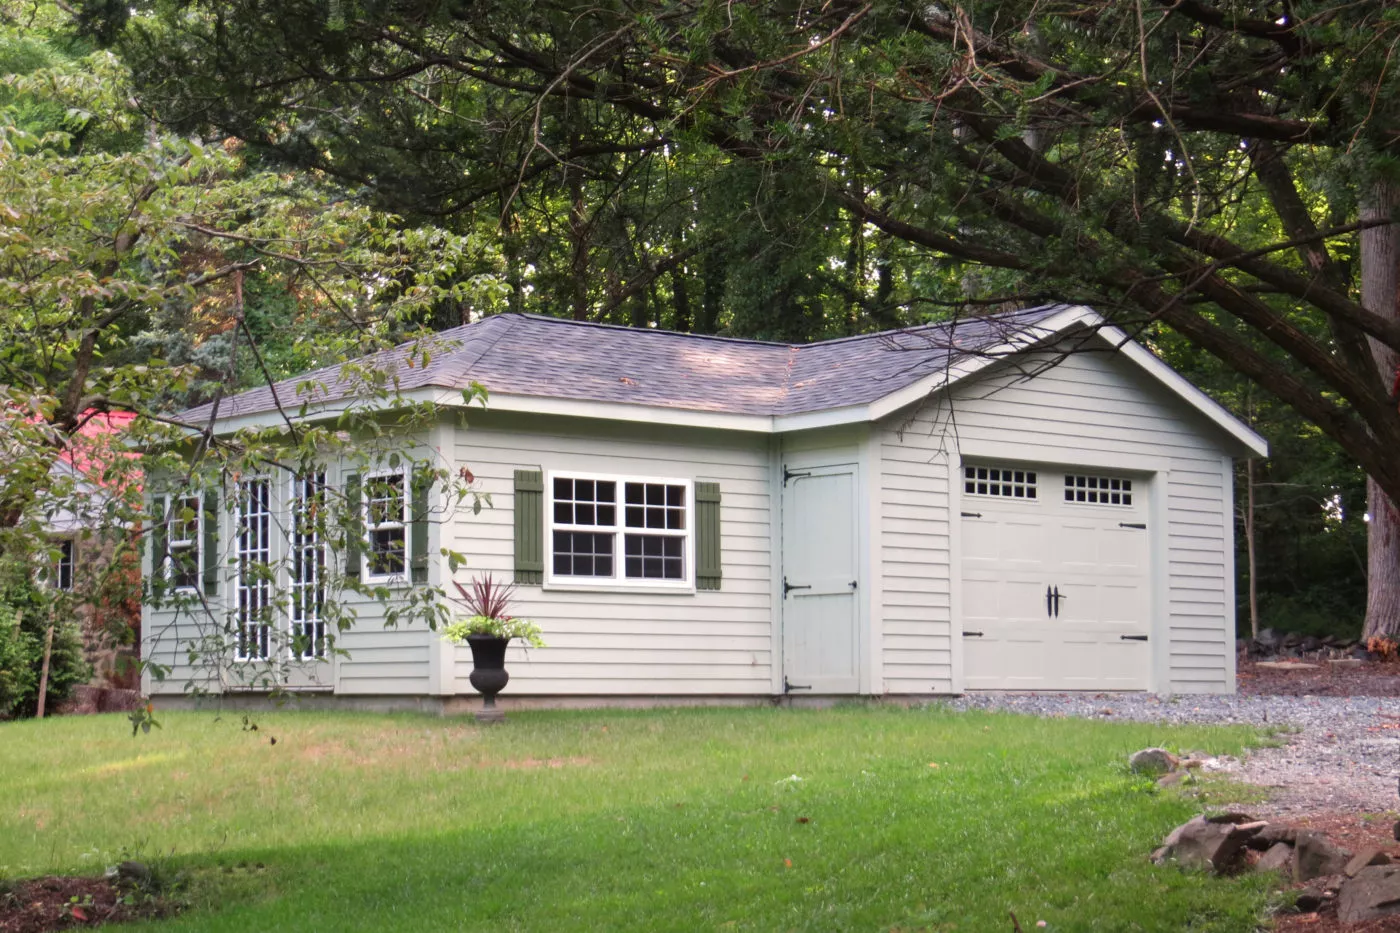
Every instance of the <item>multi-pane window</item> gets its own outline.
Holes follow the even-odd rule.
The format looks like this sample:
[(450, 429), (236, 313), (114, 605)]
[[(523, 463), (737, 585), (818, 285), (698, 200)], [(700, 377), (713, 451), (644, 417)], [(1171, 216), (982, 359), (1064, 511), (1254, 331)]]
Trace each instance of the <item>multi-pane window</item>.
[(267, 478), (243, 480), (238, 485), (237, 571), (236, 600), (237, 626), (235, 655), (238, 660), (267, 660), (271, 655), (272, 547), (271, 483)]
[(169, 554), (170, 580), (174, 588), (194, 588), (198, 585), (200, 562), (200, 519), (201, 501), (198, 495), (175, 497), (172, 503), (167, 545)]
[(369, 540), (367, 558), (369, 575), (385, 577), (404, 574), (406, 566), (407, 488), (405, 473), (399, 472), (373, 475), (368, 478), (365, 489), (366, 497), (366, 528)]
[(1085, 475), (1065, 475), (1065, 501), (1077, 503), (1130, 506), (1133, 504), (1132, 481), (1126, 478)]
[(56, 589), (68, 591), (73, 589), (74, 583), (74, 541), (70, 539), (64, 539), (57, 542), (58, 557), (55, 563), (53, 573), (53, 584)]
[(325, 472), (316, 472), (293, 480), (291, 519), (290, 604), (292, 647), (293, 656), (299, 658), (324, 658), (326, 654), (325, 603), (326, 551), (324, 533), (326, 501)]
[(677, 481), (554, 475), (549, 486), (551, 564), (552, 578), (566, 582), (618, 582), (655, 581), (683, 585), (690, 579), (690, 482)]
[(980, 495), (1020, 499), (1037, 499), (1037, 472), (1002, 467), (974, 466), (965, 466), (964, 471), (964, 492), (971, 495)]

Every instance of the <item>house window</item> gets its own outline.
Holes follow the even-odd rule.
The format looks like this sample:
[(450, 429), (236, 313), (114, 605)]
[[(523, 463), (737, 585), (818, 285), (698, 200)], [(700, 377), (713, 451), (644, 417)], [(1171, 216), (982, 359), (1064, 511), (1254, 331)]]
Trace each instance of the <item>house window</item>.
[(62, 539), (55, 542), (58, 554), (48, 578), (51, 584), (56, 590), (71, 591), (74, 585), (74, 541), (70, 539)]
[(236, 609), (238, 626), (236, 649), (236, 659), (242, 661), (269, 659), (271, 652), (271, 628), (269, 621), (272, 591), (271, 582), (271, 540), (272, 522), (270, 497), (271, 483), (266, 479), (242, 480), (238, 485), (238, 516)]
[(689, 481), (588, 475), (551, 475), (548, 485), (551, 547), (550, 568), (554, 582), (587, 583), (617, 583), (683, 586), (691, 584), (692, 546), (690, 512), (692, 485)]
[(197, 494), (174, 498), (168, 536), (169, 568), (171, 584), (177, 589), (192, 589), (198, 586), (200, 563), (201, 499)]
[(964, 493), (971, 495), (978, 495), (1020, 499), (1037, 499), (1037, 472), (1005, 468), (978, 466), (965, 466), (964, 471)]
[(406, 532), (408, 503), (406, 473), (398, 472), (371, 475), (366, 482), (366, 528), (369, 539), (369, 548), (366, 556), (369, 577), (389, 577), (402, 575), (406, 567)]
[(293, 479), (290, 580), (292, 647), (293, 656), (299, 659), (326, 657), (325, 600), (326, 551), (323, 529), (325, 520), (326, 490), (324, 471)]
[(1077, 503), (1128, 506), (1133, 505), (1132, 481), (1126, 478), (1085, 475), (1065, 475), (1065, 501)]

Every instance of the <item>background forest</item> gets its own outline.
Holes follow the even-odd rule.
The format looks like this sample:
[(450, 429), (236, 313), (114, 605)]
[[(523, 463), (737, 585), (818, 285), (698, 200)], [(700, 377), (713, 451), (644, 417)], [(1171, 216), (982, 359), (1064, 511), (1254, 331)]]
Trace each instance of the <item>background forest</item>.
[[(1203, 4), (1055, 6), (913, 11), (902, 4), (607, 3), (584, 11), (567, 3), (151, 2), (0, 0), (0, 376), (13, 418), (10, 459), (0, 468), (1, 553), (32, 552), (43, 501), (64, 496), (41, 479), (93, 410), (135, 410), (155, 433), (182, 408), (492, 313), (516, 311), (635, 326), (803, 343), (1050, 300), (1085, 301), (1129, 324), (1138, 338), (1269, 439), (1271, 459), (1238, 467), (1240, 628), (1249, 631), (1245, 506), (1252, 486), (1259, 627), (1358, 636), (1367, 608), (1367, 457), (1377, 475), (1394, 408), (1354, 366), (1366, 341), (1395, 335), (1360, 310), (1365, 199), (1341, 179), (1385, 177), (1394, 73), (1381, 65), (1398, 24), (1384, 4), (1361, 3), (1332, 18), (1306, 5), (1233, 3), (1229, 17)], [(1171, 98), (1142, 120), (1133, 102), (1081, 94), (1072, 73), (1113, 59), (1122, 85), (1148, 94), (1216, 95), (1266, 92), (1285, 102), (1244, 128), (1212, 122)], [(1268, 124), (1334, 106), (1315, 97), (1365, 86), (1371, 102), (1362, 123), (1335, 118), (1349, 145)], [(1277, 77), (1298, 61), (1318, 70), (1302, 91)], [(1183, 251), (1212, 249), (1202, 234), (1233, 239), (1213, 263)], [(139, 518), (141, 503), (128, 496), (108, 518)], [(1341, 74), (1336, 49), (1356, 52)]]

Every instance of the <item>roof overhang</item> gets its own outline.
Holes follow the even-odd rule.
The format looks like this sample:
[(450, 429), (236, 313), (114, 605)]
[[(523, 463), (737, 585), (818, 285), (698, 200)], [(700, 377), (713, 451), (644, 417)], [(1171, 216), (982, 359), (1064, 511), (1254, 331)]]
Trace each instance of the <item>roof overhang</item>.
[[(1179, 397), (1238, 443), (1250, 456), (1267, 457), (1267, 442), (1199, 389), (1089, 307), (1071, 306), (1034, 325), (1022, 326), (1002, 344), (986, 348), (949, 365), (945, 370), (925, 377), (865, 404), (805, 413), (778, 415), (730, 413), (621, 402), (607, 402), (492, 391), (486, 404), (466, 400), (460, 390), (432, 387), (408, 390), (395, 397), (370, 404), (343, 399), (301, 406), (290, 416), (294, 422), (314, 422), (338, 419), (353, 412), (370, 413), (392, 407), (431, 404), (444, 409), (471, 409), (661, 425), (760, 434), (776, 434), (879, 421), (904, 408), (946, 391), (1005, 359), (1048, 344), (1075, 331), (1114, 350)], [(249, 429), (270, 429), (286, 423), (280, 411), (235, 415), (218, 420), (219, 434)]]

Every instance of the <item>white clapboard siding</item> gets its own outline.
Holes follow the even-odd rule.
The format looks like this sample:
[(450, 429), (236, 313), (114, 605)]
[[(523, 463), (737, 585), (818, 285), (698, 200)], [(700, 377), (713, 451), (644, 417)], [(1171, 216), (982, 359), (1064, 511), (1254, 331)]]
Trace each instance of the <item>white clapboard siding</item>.
[[(1154, 645), (1154, 652), (1167, 652), (1168, 682), (1155, 685), (1160, 692), (1227, 692), (1233, 690), (1233, 607), (1227, 601), (1233, 556), (1228, 547), (1232, 503), (1221, 465), (1228, 441), (1205, 418), (1122, 357), (1108, 352), (1074, 354), (1027, 380), (1024, 368), (995, 370), (929, 402), (893, 416), (882, 425), (884, 553), (887, 561), (884, 580), (885, 632), (938, 634), (946, 650), (910, 651), (903, 642), (887, 638), (884, 656), (886, 689), (892, 692), (924, 692), (951, 689), (951, 656), (945, 645), (955, 634), (950, 616), (948, 540), (947, 457), (960, 448), (986, 444), (1016, 450), (1017, 459), (1093, 464), (1098, 454), (1132, 455), (1165, 464), (1170, 470), (1167, 486), (1166, 593), (1167, 644)], [(927, 532), (918, 532), (917, 522), (927, 522)]]
[[(513, 483), (515, 469), (564, 470), (718, 482), (721, 492), (722, 589), (680, 593), (651, 590), (605, 591), (519, 586), (514, 612), (538, 622), (548, 647), (528, 650), (513, 642), (507, 657), (510, 695), (637, 695), (768, 694), (772, 677), (771, 542), (768, 438), (761, 436), (566, 419), (473, 412), (455, 434), (455, 462), (473, 472), (477, 489), (491, 497), (492, 505), (475, 514), (463, 509), (444, 530), (448, 544), (466, 556), (468, 564), (455, 575), (463, 584), (484, 570), (505, 581), (513, 577), (514, 543)], [(455, 649), (455, 692), (470, 694), (471, 652), (464, 646)]]
[[(430, 691), (430, 657), (437, 637), (422, 623), (384, 628), (385, 608), (378, 600), (347, 596), (345, 604), (356, 611), (356, 620), (350, 629), (337, 635), (337, 647), (349, 653), (330, 661), (334, 676), (324, 679), (337, 692), (367, 695), (424, 695)], [(191, 686), (213, 691), (221, 688), (220, 680), (210, 678), (203, 665), (191, 668), (188, 661), (188, 647), (212, 627), (221, 628), (226, 622), (235, 580), (230, 558), (234, 555), (236, 517), (229, 511), (232, 499), (226, 491), (221, 497), (219, 545), (225, 571), (217, 595), (208, 599), (210, 613), (176, 615), (168, 610), (143, 609), (143, 657), (174, 668), (163, 682), (150, 682), (149, 689), (156, 694), (184, 694)], [(273, 562), (285, 560), (287, 522), (285, 502), (289, 481), (283, 476), (276, 476), (273, 485), (274, 531), (273, 535)], [(230, 660), (223, 665), (222, 683), (236, 688), (244, 670), (265, 676), (269, 668), (262, 662), (242, 668)], [(326, 464), (327, 483), (338, 486), (351, 468), (341, 464)], [(430, 451), (423, 436), (404, 440), (404, 450), (420, 458)], [(151, 555), (146, 554), (144, 571), (149, 574)], [(277, 599), (286, 600), (285, 590), (278, 590)], [(392, 592), (391, 599), (406, 589), (406, 585)]]

